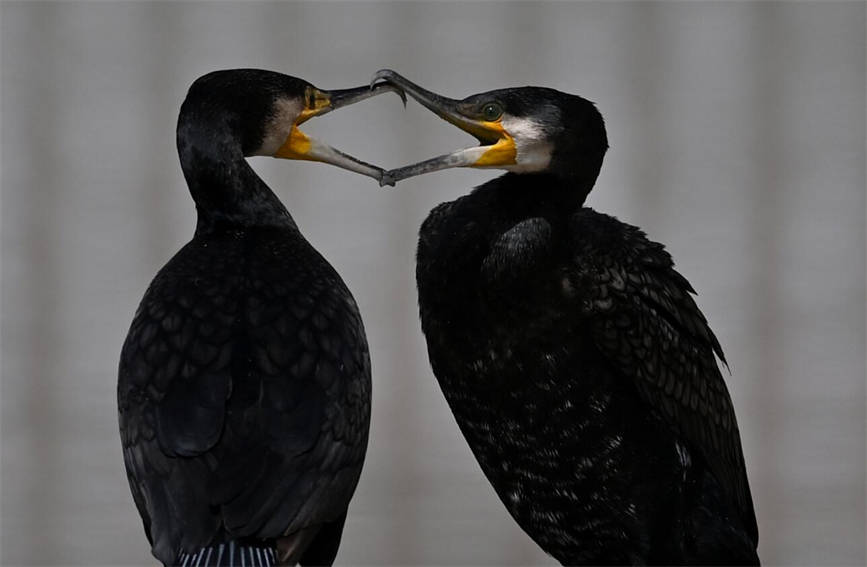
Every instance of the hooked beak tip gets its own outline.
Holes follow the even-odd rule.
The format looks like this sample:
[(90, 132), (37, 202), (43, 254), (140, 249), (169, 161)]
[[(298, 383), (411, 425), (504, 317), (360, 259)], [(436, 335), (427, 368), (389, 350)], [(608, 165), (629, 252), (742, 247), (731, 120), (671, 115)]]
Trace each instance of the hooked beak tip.
[(371, 85), (379, 80), (390, 80), (399, 75), (394, 71), (390, 69), (379, 69), (373, 76), (371, 83)]
[(405, 109), (407, 105), (407, 96), (403, 88), (400, 87), (393, 83), (386, 81), (380, 81), (380, 77), (374, 76), (371, 80), (369, 87), (371, 91), (375, 91), (378, 89), (390, 91), (396, 93), (401, 99)]
[(395, 186), (396, 182), (390, 174), (390, 171), (384, 171), (380, 179), (379, 178), (379, 183), (380, 187), (388, 186), (393, 187)]

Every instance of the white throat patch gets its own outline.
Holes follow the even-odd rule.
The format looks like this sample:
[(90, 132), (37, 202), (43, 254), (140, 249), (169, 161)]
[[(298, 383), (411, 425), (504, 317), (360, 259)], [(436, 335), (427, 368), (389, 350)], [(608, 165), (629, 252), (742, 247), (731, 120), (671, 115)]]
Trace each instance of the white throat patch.
[(504, 116), (501, 123), (505, 131), (514, 139), (516, 150), (516, 164), (502, 167), (506, 170), (519, 173), (529, 173), (545, 170), (550, 163), (553, 149), (552, 144), (548, 141), (547, 134), (539, 123), (527, 118), (519, 118), (511, 116)]
[(262, 145), (250, 155), (269, 156), (273, 156), (286, 140), (296, 120), (302, 109), (302, 103), (300, 99), (294, 99), (282, 98), (274, 101), (274, 114), (265, 127)]

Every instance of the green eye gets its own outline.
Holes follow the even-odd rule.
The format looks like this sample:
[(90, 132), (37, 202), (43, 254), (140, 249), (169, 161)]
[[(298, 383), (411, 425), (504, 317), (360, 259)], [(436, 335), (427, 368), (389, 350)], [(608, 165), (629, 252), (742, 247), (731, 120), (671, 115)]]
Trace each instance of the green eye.
[(485, 104), (482, 110), (482, 114), (485, 120), (490, 121), (494, 121), (498, 119), (502, 116), (503, 112), (502, 108), (499, 104), (495, 103), (489, 103)]

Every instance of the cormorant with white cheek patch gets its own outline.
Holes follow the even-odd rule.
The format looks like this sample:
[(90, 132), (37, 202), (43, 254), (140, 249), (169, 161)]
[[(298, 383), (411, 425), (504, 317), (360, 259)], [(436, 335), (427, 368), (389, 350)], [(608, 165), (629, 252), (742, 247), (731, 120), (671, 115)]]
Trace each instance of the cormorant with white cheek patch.
[(370, 364), (364, 328), (354, 299), (336, 271), (303, 237), (288, 210), (248, 164), (244, 156), (259, 155), (324, 162), (381, 180), (382, 170), (344, 154), (304, 134), (298, 127), (302, 122), (393, 88), (386, 85), (334, 91), (323, 91), (300, 79), (268, 71), (245, 69), (213, 72), (194, 81), (181, 108), (177, 129), (177, 144), (182, 168), (199, 215), (194, 237), (157, 274), (138, 308), (121, 353), (118, 389), (120, 431), (129, 483), (155, 557), (166, 565), (330, 565), (337, 552), (349, 503), (359, 478), (367, 446), (371, 389)]
[(383, 185), (435, 170), (457, 167), (501, 168), (510, 171), (454, 201), (437, 206), (421, 226), (417, 258), (417, 277), (421, 321), (433, 370), (458, 423), (482, 469), (515, 521), (548, 553), (564, 564), (757, 564), (758, 533), (735, 414), (716, 357), (725, 362), (720, 345), (694, 301), (690, 284), (675, 270), (669, 254), (637, 228), (583, 206), (601, 168), (608, 145), (603, 118), (591, 101), (539, 86), (501, 89), (454, 101), (426, 90), (388, 69), (374, 77), (399, 88), (444, 119), (477, 137), (482, 144), (385, 173)]

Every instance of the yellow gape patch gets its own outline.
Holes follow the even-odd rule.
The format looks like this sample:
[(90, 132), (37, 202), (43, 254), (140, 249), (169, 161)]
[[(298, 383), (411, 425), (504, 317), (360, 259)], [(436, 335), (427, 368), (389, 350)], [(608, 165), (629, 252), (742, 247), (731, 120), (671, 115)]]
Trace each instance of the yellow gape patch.
[(300, 160), (315, 160), (315, 158), (308, 156), (312, 146), (311, 140), (302, 132), (298, 129), (296, 125), (293, 125), (286, 140), (274, 155), (276, 157)]
[(491, 145), (470, 167), (493, 167), (516, 164), (517, 152), (515, 141), (504, 128), (500, 120), (492, 121), (470, 122), (469, 127), (465, 125), (460, 127), (480, 138), (491, 138), (491, 132), (496, 133), (498, 138), (495, 144)]
[(513, 165), (517, 163), (517, 151), (514, 139), (503, 131), (503, 136), (482, 155), (473, 165), (475, 167), (491, 167), (507, 165)]

